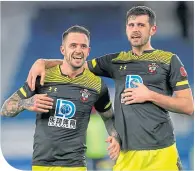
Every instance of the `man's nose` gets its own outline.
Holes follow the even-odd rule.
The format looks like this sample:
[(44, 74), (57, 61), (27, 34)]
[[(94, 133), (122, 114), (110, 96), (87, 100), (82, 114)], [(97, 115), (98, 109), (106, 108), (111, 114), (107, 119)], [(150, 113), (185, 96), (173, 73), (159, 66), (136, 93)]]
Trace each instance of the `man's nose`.
[(132, 31), (137, 32), (139, 29), (140, 28), (136, 25), (134, 25), (134, 28), (133, 26)]
[(75, 51), (78, 53), (82, 52), (82, 48), (79, 46), (77, 46)]

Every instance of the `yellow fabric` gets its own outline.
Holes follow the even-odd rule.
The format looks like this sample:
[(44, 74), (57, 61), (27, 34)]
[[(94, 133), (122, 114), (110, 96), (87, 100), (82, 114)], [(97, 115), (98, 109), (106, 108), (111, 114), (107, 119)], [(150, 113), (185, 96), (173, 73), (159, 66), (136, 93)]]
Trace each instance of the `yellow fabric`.
[(188, 80), (184, 80), (186, 81), (177, 82), (176, 86), (179, 86), (189, 84)]
[(52, 82), (59, 83), (67, 83), (74, 84), (85, 87), (87, 88), (96, 90), (99, 94), (101, 91), (102, 83), (102, 79), (98, 76), (95, 75), (87, 69), (85, 69), (83, 73), (74, 78), (70, 78), (65, 76), (61, 74), (60, 66), (58, 65), (57, 65), (54, 67), (46, 69), (45, 83), (54, 83)]
[(32, 171), (87, 171), (87, 168), (85, 167), (53, 167), (39, 166), (32, 166)]
[(178, 159), (178, 154), (175, 143), (174, 145), (171, 146), (166, 148), (154, 150), (133, 151), (121, 152), (115, 166), (114, 165), (113, 171), (128, 171), (143, 170), (154, 171), (161, 170), (166, 171), (164, 170), (171, 171), (178, 171), (179, 169), (177, 165)]
[(172, 57), (174, 54), (170, 52), (166, 51), (160, 50), (157, 49), (150, 53), (144, 53), (140, 56), (136, 55), (133, 55), (132, 51), (124, 52), (126, 51), (121, 51), (121, 53), (115, 58), (111, 60), (113, 61), (127, 61), (131, 60), (131, 61), (133, 60), (146, 61), (159, 62), (167, 64), (170, 64)]
[(27, 95), (24, 89), (23, 88), (22, 86), (20, 89), (20, 92), (25, 96), (23, 97), (27, 97)]
[(93, 68), (95, 68), (95, 67), (97, 64), (96, 59), (94, 59), (93, 58), (92, 63)]
[(106, 109), (111, 106), (112, 102), (111, 104), (111, 101), (103, 108)]

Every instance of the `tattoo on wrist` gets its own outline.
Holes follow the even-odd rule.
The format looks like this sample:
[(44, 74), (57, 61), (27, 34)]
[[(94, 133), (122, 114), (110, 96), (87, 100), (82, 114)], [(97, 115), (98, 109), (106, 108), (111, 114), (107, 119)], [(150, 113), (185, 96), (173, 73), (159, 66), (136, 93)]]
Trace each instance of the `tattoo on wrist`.
[(26, 99), (21, 99), (19, 102), (19, 106), (24, 108), (25, 109), (29, 107), (32, 107), (34, 104), (35, 100), (34, 95), (33, 97)]
[(119, 134), (117, 133), (114, 127), (113, 127), (111, 131), (111, 136), (115, 137), (115, 138), (119, 143), (120, 139)]
[(118, 137), (118, 134), (115, 129), (112, 129), (111, 134), (111, 136), (116, 137)]

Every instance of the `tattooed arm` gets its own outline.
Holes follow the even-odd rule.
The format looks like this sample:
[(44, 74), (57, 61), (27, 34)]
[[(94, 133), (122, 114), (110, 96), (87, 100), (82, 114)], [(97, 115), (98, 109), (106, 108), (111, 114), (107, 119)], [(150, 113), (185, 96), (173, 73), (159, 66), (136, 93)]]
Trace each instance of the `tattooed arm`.
[(111, 107), (108, 111), (104, 112), (98, 112), (103, 120), (107, 131), (109, 135), (115, 138), (120, 145), (120, 139), (119, 135), (116, 130), (114, 126), (114, 113), (112, 108)]
[(110, 158), (114, 160), (119, 156), (120, 150), (120, 137), (116, 130), (114, 126), (114, 113), (112, 108), (112, 104), (107, 86), (104, 83), (102, 79), (101, 81), (101, 85), (102, 85), (101, 89), (100, 96), (96, 102), (95, 102), (94, 106), (97, 112), (99, 113), (103, 120), (108, 133), (110, 135), (106, 140), (107, 143), (109, 143), (108, 149)]
[(106, 139), (106, 142), (110, 143), (109, 144), (108, 149), (110, 158), (113, 160), (116, 160), (118, 157), (120, 152), (120, 148), (121, 142), (119, 135), (115, 129), (114, 124), (114, 116), (112, 106), (110, 109), (105, 112), (97, 112), (99, 113), (103, 120), (108, 133), (110, 136)]
[(21, 100), (23, 100), (20, 97), (17, 93), (17, 92), (15, 93), (9, 98), (5, 101), (1, 109), (1, 114), (2, 116), (13, 117), (15, 116), (24, 110), (24, 107), (20, 105), (19, 105)]
[(52, 101), (54, 100), (50, 98), (45, 94), (36, 94), (31, 97), (26, 99), (22, 99), (16, 91), (12, 96), (5, 101), (1, 109), (1, 114), (2, 116), (13, 117), (17, 115), (21, 112), (26, 109), (27, 110), (37, 112), (49, 112), (49, 109), (51, 109), (53, 104)]

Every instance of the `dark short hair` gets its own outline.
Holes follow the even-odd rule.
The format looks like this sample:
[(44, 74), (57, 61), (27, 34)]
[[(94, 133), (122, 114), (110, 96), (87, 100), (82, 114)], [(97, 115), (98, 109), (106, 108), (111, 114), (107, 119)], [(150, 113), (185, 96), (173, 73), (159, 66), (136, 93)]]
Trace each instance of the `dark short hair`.
[(135, 6), (137, 7), (132, 7), (131, 9), (127, 11), (126, 18), (126, 24), (128, 21), (129, 17), (133, 15), (137, 16), (144, 15), (148, 15), (149, 19), (149, 24), (152, 26), (156, 24), (156, 15), (154, 11), (150, 8), (145, 6)]
[(67, 29), (62, 35), (62, 42), (63, 42), (69, 33), (82, 33), (86, 35), (88, 38), (90, 42), (90, 32), (85, 28), (82, 26), (76, 25), (74, 26), (73, 26)]

